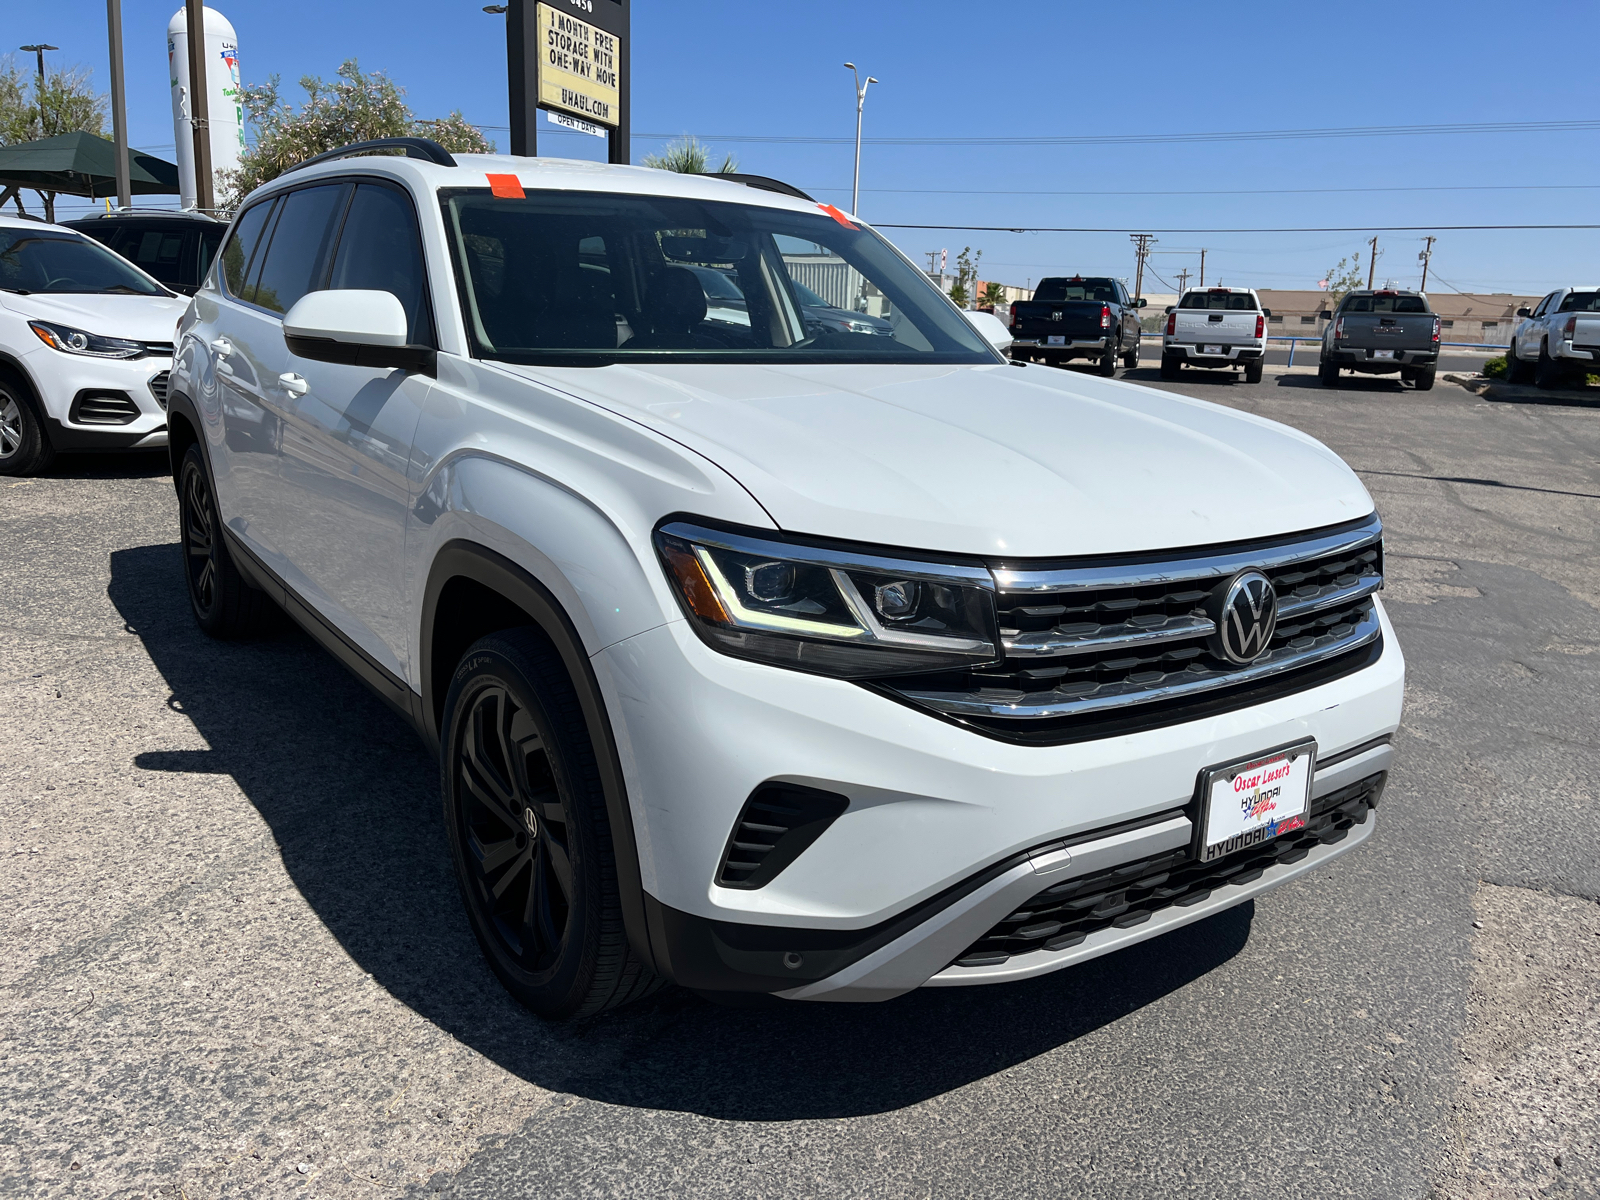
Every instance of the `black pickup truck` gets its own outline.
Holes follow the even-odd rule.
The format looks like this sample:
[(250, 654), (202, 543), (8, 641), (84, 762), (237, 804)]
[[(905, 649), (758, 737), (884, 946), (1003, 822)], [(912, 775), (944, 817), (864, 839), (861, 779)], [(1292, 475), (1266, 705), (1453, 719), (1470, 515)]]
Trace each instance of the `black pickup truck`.
[(1101, 376), (1114, 376), (1119, 356), (1130, 370), (1139, 364), (1140, 328), (1137, 310), (1147, 304), (1143, 298), (1131, 299), (1120, 281), (1111, 278), (1074, 276), (1042, 278), (1032, 300), (1015, 302), (1011, 307), (1012, 358), (1061, 366), (1076, 358), (1096, 359)]
[(1426, 296), (1418, 292), (1385, 289), (1348, 292), (1324, 330), (1318, 374), (1323, 386), (1338, 387), (1341, 369), (1364, 374), (1398, 374), (1403, 382), (1411, 382), (1418, 391), (1434, 387), (1440, 343), (1440, 319), (1430, 311)]

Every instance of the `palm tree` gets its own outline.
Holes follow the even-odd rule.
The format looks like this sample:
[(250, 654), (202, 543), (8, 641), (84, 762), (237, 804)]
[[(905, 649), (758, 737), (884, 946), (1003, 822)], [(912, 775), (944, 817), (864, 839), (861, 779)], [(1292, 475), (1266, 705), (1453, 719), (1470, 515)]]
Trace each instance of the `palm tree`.
[[(682, 173), (701, 174), (709, 173), (709, 151), (693, 135), (686, 135), (683, 139), (670, 143), (661, 154), (646, 155), (642, 160), (642, 166)], [(737, 173), (739, 165), (737, 159), (731, 153), (726, 155), (722, 164), (714, 173)]]

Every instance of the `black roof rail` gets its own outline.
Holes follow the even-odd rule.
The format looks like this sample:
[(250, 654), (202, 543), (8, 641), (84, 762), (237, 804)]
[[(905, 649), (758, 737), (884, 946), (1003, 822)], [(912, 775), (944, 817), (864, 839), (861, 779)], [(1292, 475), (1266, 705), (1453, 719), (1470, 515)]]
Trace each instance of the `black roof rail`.
[(759, 189), (786, 195), (810, 202), (816, 203), (814, 198), (794, 186), (772, 178), (758, 175), (727, 172), (698, 172), (702, 177), (724, 180)]
[(391, 137), (363, 141), (321, 153), (296, 164), (287, 170), (292, 171), (323, 162), (352, 156), (375, 150), (396, 149), (404, 151), (404, 156), (429, 161), (439, 166), (456, 167), (457, 163), (453, 156), (440, 144), (430, 139), (418, 137)]

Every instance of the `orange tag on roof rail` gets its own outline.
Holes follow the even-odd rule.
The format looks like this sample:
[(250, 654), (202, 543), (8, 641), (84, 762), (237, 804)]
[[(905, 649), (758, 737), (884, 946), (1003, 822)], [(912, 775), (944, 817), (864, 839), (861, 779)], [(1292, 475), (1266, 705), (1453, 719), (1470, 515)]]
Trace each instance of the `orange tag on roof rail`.
[(858, 227), (850, 221), (842, 211), (830, 204), (818, 204), (819, 208), (842, 225), (850, 229), (857, 229)]
[(486, 174), (493, 195), (502, 198), (525, 198), (525, 193), (517, 176), (512, 174)]

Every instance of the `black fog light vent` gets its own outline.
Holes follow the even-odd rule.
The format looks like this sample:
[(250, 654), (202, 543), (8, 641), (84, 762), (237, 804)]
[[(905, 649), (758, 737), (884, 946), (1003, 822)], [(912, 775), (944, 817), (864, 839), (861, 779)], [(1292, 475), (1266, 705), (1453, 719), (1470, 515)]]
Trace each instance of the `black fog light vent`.
[(769, 783), (759, 786), (748, 799), (732, 831), (717, 874), (717, 885), (730, 888), (757, 889), (767, 884), (809, 847), (849, 806), (847, 797), (797, 784)]
[(68, 419), (71, 423), (89, 425), (122, 425), (132, 423), (141, 415), (137, 405), (125, 392), (106, 390), (85, 390), (78, 393), (69, 410)]

